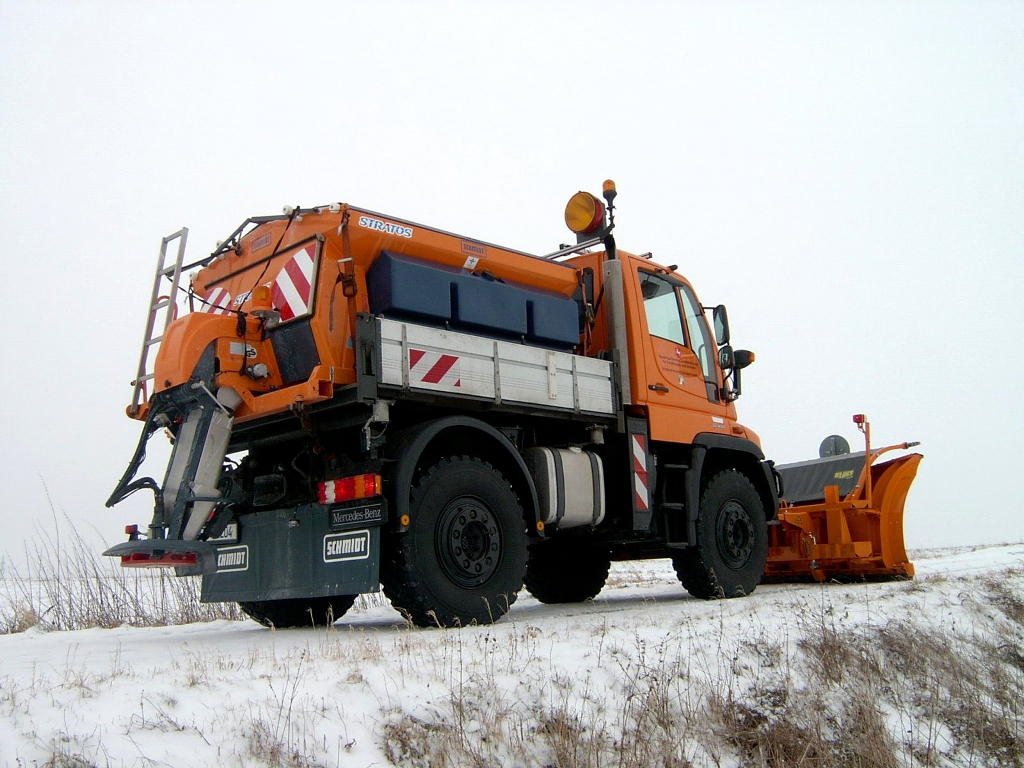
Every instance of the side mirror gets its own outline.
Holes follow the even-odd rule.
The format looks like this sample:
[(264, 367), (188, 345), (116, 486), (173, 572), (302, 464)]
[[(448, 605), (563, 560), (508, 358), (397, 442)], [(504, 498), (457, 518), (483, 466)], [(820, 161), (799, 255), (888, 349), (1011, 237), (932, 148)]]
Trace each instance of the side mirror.
[(719, 365), (723, 370), (727, 371), (736, 367), (736, 362), (734, 352), (731, 346), (727, 344), (718, 350)]
[(727, 402), (735, 401), (741, 395), (741, 380), (740, 371), (755, 361), (755, 354), (748, 350), (735, 350), (727, 344), (720, 348), (718, 354), (719, 364), (723, 371), (727, 371), (724, 385), (720, 391), (721, 398)]
[(726, 308), (724, 305), (717, 305), (713, 311), (713, 322), (714, 326), (716, 343), (720, 346), (727, 345), (730, 340), (730, 335), (728, 319)]

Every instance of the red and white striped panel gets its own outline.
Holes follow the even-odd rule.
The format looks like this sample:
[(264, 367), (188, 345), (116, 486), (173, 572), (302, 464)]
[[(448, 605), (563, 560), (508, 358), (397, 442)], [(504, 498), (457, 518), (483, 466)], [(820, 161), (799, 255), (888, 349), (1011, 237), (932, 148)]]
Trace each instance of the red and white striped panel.
[(278, 274), (271, 288), (272, 301), (275, 308), (280, 312), (282, 322), (308, 313), (310, 306), (314, 267), (315, 245), (312, 244), (295, 253)]
[(444, 387), (461, 387), (460, 370), (460, 360), (458, 356), (409, 348), (409, 381), (411, 385), (429, 384)]
[(219, 287), (215, 289), (209, 294), (205, 308), (206, 313), (227, 315), (231, 314), (230, 306), (232, 296), (224, 289)]
[(632, 434), (632, 441), (634, 485), (635, 497), (634, 502), (637, 510), (649, 510), (648, 477), (646, 447), (646, 438), (642, 435)]

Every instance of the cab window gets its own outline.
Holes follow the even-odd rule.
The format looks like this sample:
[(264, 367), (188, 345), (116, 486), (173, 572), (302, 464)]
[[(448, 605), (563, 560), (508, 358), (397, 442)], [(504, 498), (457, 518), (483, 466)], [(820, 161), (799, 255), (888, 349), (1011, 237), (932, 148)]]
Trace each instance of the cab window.
[(650, 273), (640, 272), (640, 286), (649, 332), (653, 335), (669, 340), (681, 345), (685, 345), (685, 340), (675, 285), (664, 279)]
[(681, 290), (683, 309), (687, 333), (691, 341), (691, 347), (697, 355), (706, 384), (709, 400), (718, 401), (718, 386), (716, 369), (714, 363), (713, 355), (717, 355), (717, 346), (714, 344), (701, 307), (691, 289), (684, 285)]

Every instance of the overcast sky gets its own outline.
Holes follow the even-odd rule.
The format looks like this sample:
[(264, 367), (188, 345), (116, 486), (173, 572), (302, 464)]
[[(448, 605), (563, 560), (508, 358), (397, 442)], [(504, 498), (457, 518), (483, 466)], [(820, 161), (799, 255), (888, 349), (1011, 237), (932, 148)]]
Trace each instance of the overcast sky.
[[(815, 457), (821, 438), (836, 431), (859, 445), (851, 414), (868, 413), (877, 443), (920, 439), (925, 457), (907, 503), (908, 546), (1018, 541), (1024, 538), (1018, 447), (1024, 439), (1021, 387), (1024, 317), (1024, 2), (979, 2), (363, 3), (103, 3), (0, 0), (0, 251), (4, 318), (0, 331), (0, 473), (4, 502), (1, 550), (16, 558), (33, 531), (49, 537), (65, 513), (94, 540), (118, 541), (126, 522), (148, 523), (153, 501), (143, 492), (110, 512), (102, 506), (133, 451), (140, 425), (125, 418), (160, 238), (187, 225), (190, 261), (206, 254), (247, 216), (278, 213), (283, 205), (343, 201), (532, 252), (546, 253), (572, 237), (561, 220), (565, 199), (610, 177), (617, 181), (619, 246), (679, 265), (705, 304), (728, 304), (735, 345), (756, 351), (738, 407), (741, 420), (760, 434), (766, 454), (782, 463)], [(166, 451), (152, 450), (150, 472), (162, 476)]]

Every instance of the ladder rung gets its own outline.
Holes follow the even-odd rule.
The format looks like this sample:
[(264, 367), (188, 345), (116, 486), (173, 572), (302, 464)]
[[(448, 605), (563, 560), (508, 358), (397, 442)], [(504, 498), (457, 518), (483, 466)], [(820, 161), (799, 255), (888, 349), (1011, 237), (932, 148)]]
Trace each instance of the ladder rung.
[(676, 510), (681, 510), (685, 509), (685, 505), (681, 503), (677, 503), (663, 502), (660, 506), (665, 509)]
[(672, 463), (666, 463), (660, 466), (662, 469), (681, 470), (686, 470), (690, 468), (689, 465), (684, 464)]
[[(138, 368), (139, 376), (132, 383), (134, 390), (130, 413), (134, 415), (138, 412), (139, 395), (144, 391), (146, 382), (154, 379), (154, 374), (145, 374), (149, 349), (163, 340), (164, 334), (155, 337), (151, 336), (157, 326), (157, 314), (159, 310), (171, 308), (171, 313), (166, 316), (165, 330), (172, 320), (176, 306), (175, 301), (184, 259), (185, 245), (188, 232), (187, 228), (182, 228), (178, 233), (162, 239), (151, 299), (149, 315)], [(161, 277), (167, 277), (171, 284), (170, 295), (160, 295)], [(177, 252), (168, 266), (168, 244), (178, 239)]]

